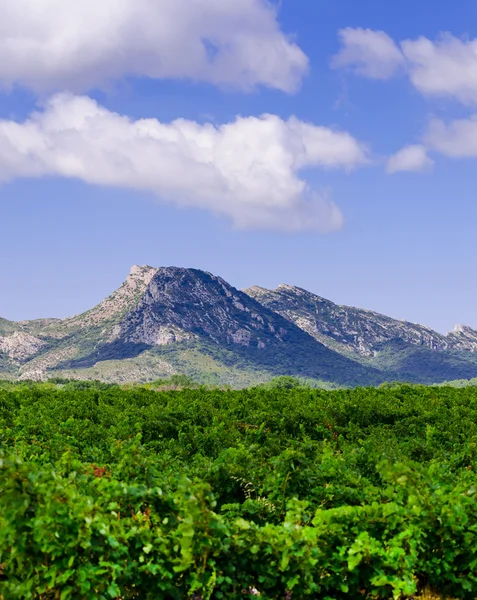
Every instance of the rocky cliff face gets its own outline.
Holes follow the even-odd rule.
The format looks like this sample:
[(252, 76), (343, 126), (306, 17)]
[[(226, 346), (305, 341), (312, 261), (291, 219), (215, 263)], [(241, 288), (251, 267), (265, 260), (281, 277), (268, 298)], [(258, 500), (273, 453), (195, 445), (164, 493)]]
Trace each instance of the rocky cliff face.
[(375, 312), (344, 306), (337, 305), (330, 301), (297, 287), (282, 284), (275, 290), (269, 290), (256, 286), (246, 289), (246, 293), (268, 308), (280, 314), (307, 332), (326, 346), (348, 353), (371, 356), (386, 343), (397, 341), (429, 348), (433, 350), (447, 350), (451, 344), (449, 339), (425, 326), (393, 319)]
[(69, 319), (45, 319), (14, 323), (0, 318), (0, 373), (27, 378), (43, 378), (61, 375), (123, 381), (127, 378), (144, 380), (177, 372), (184, 372), (200, 378), (202, 373), (214, 373), (217, 382), (244, 381), (255, 382), (281, 373), (347, 384), (372, 384), (395, 379), (428, 382), (477, 377), (477, 331), (461, 325), (445, 337), (427, 327), (393, 319), (375, 312), (339, 305), (300, 288), (286, 285), (270, 290), (256, 286), (241, 292), (219, 277), (196, 269), (142, 267), (134, 266), (123, 285), (93, 309)]
[(220, 278), (202, 271), (172, 267), (158, 269), (152, 278), (141, 300), (133, 311), (127, 315), (121, 325), (121, 332), (127, 341), (156, 345), (162, 345), (184, 340), (206, 338), (218, 344), (234, 344), (249, 347), (262, 348), (274, 341), (284, 341), (293, 327), (286, 321), (273, 312), (266, 310), (247, 295), (237, 290)]
[(449, 347), (453, 349), (473, 352), (477, 352), (477, 331), (467, 326), (460, 325), (456, 325), (455, 329), (446, 336), (449, 344)]
[(17, 331), (5, 336), (0, 336), (0, 353), (6, 354), (10, 358), (20, 362), (24, 362), (42, 350), (47, 344), (42, 340), (25, 332)]

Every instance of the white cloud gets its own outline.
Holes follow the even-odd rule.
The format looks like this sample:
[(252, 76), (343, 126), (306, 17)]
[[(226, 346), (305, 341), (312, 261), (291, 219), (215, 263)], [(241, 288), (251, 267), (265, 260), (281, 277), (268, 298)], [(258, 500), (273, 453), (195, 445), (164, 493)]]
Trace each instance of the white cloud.
[(469, 40), (462, 40), (448, 33), (442, 34), (435, 42), (423, 36), (415, 40), (404, 40), (398, 45), (385, 32), (356, 28), (348, 28), (339, 32), (342, 47), (339, 52), (332, 60), (332, 67), (350, 67), (356, 74), (375, 79), (388, 79), (400, 71), (406, 72), (415, 88), (421, 93), (428, 96), (449, 96), (464, 104), (477, 104), (477, 39)]
[(425, 140), (429, 147), (445, 155), (452, 157), (477, 157), (477, 115), (473, 115), (468, 119), (460, 119), (452, 121), (448, 124), (439, 119), (433, 119), (425, 136)]
[(389, 158), (387, 165), (387, 172), (391, 174), (398, 172), (408, 171), (415, 172), (420, 172), (428, 170), (432, 168), (434, 161), (428, 156), (426, 148), (422, 145), (416, 144), (418, 145), (410, 145), (403, 148), (394, 155)]
[(77, 92), (103, 86), (128, 75), (155, 78), (183, 78), (248, 89), (261, 85), (291, 92), (298, 88), (308, 65), (307, 57), (279, 28), (275, 8), (266, 0), (0, 0), (0, 86), (22, 85), (39, 92), (67, 90)]
[(358, 74), (369, 78), (385, 80), (390, 78), (398, 72), (404, 63), (404, 57), (395, 43), (385, 32), (359, 28), (347, 28), (339, 31), (339, 35), (342, 46), (338, 54), (334, 56), (331, 63), (334, 68), (348, 67)]
[(122, 187), (153, 192), (161, 199), (183, 206), (203, 208), (229, 217), (239, 227), (322, 231), (338, 229), (342, 224), (342, 216), (338, 208), (326, 197), (312, 189), (299, 172), (306, 168), (338, 168), (349, 170), (367, 163), (367, 149), (348, 133), (317, 126), (292, 118), (285, 121), (274, 115), (240, 118), (219, 127), (181, 119), (166, 124), (154, 119), (143, 119), (135, 121), (107, 110), (88, 97), (60, 94), (49, 100), (42, 111), (34, 113), (24, 122), (0, 121), (0, 179), (6, 180), (25, 177), (57, 176), (77, 178), (92, 184)]
[[(434, 41), (422, 36), (417, 39), (401, 41), (398, 46), (385, 32), (359, 29), (347, 29), (340, 32), (342, 47), (339, 53), (333, 60), (333, 65), (337, 67), (352, 67), (355, 72), (368, 78), (383, 79), (390, 77), (400, 69), (406, 73), (414, 87), (424, 96), (451, 98), (467, 106), (477, 106), (477, 39), (461, 39), (449, 33), (443, 33)], [(400, 171), (422, 171), (432, 167), (433, 163), (427, 153), (429, 149), (450, 157), (477, 157), (477, 113), (467, 118), (454, 120), (448, 123), (438, 119), (432, 119), (421, 144), (407, 146), (389, 159), (386, 171), (393, 173)]]
[(408, 62), (410, 78), (415, 87), (424, 95), (449, 96), (465, 104), (477, 104), (477, 40), (464, 41), (449, 34), (444, 34), (437, 41), (433, 42), (424, 37), (414, 40), (407, 40), (402, 42), (401, 46)]

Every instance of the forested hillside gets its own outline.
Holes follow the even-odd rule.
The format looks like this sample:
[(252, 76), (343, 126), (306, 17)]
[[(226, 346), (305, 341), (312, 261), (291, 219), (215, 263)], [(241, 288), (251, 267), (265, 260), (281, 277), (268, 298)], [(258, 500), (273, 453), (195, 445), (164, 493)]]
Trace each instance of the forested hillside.
[(0, 594), (1, 598), (234, 599), (255, 596), (272, 599), (410, 598), (428, 587), (454, 598), (471, 599), (477, 597), (477, 388), (403, 386), (335, 391), (255, 388), (238, 391), (191, 389), (165, 391), (83, 382), (51, 384), (1, 384), (0, 393)]

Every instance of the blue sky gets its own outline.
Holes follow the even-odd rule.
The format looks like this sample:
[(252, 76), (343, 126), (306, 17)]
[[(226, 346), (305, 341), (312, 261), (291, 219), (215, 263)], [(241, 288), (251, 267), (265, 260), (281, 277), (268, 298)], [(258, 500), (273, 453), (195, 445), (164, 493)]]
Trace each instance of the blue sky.
[(132, 264), (189, 266), (212, 271), (239, 288), (255, 284), (271, 288), (283, 282), (298, 285), (337, 302), (371, 309), (447, 331), (459, 322), (477, 327), (477, 252), (475, 187), (477, 156), (477, 41), (477, 7), (474, 2), (415, 2), (283, 0), (279, 6), (260, 0), (145, 0), (103, 1), (101, 13), (93, 0), (79, 4), (66, 0), (6, 0), (0, 9), (0, 141), (1, 275), (0, 316), (14, 320), (75, 314), (91, 307), (121, 284)]

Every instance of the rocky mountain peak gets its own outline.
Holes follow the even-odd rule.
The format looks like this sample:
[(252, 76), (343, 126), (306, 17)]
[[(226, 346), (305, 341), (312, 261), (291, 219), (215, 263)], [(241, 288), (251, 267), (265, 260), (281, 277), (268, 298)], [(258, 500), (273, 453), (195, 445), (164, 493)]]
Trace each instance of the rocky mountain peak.
[(132, 309), (140, 301), (148, 286), (158, 269), (146, 265), (142, 266), (134, 265), (130, 270), (129, 276), (119, 288), (94, 308), (86, 312), (71, 318), (65, 320), (65, 324), (70, 327), (80, 326), (82, 328), (90, 326), (100, 325), (105, 322), (118, 319)]
[(281, 339), (290, 327), (282, 318), (268, 311), (263, 312), (263, 308), (251, 298), (233, 287), (221, 278), (205, 271), (176, 267), (161, 267), (155, 272), (141, 300), (135, 309), (127, 318), (122, 327), (127, 339), (132, 342), (159, 345), (195, 338), (207, 338), (217, 343), (262, 347), (273, 337)]
[(461, 325), (456, 325), (453, 331), (448, 334), (447, 337), (450, 345), (453, 349), (470, 351), (474, 352), (477, 351), (477, 331), (469, 326)]
[(321, 304), (323, 303), (330, 307), (339, 307), (335, 303), (300, 287), (282, 283), (272, 292), (282, 298), (286, 297), (289, 301), (292, 300), (302, 302), (310, 302), (314, 304), (318, 303)]
[(275, 291), (278, 292), (283, 292), (296, 293), (303, 294), (301, 293), (309, 294), (310, 292), (299, 287), (284, 283), (278, 285)]
[(125, 283), (131, 287), (143, 284), (148, 285), (154, 275), (157, 271), (157, 268), (146, 265), (141, 266), (137, 265), (133, 265), (130, 270), (129, 275)]
[(260, 295), (261, 294), (266, 294), (270, 293), (270, 290), (266, 288), (257, 285), (253, 285), (246, 289), (242, 290), (245, 293), (251, 296), (254, 294)]
[(477, 332), (469, 326), (464, 325), (460, 324), (457, 324), (454, 328), (452, 333), (461, 333), (476, 334)]

